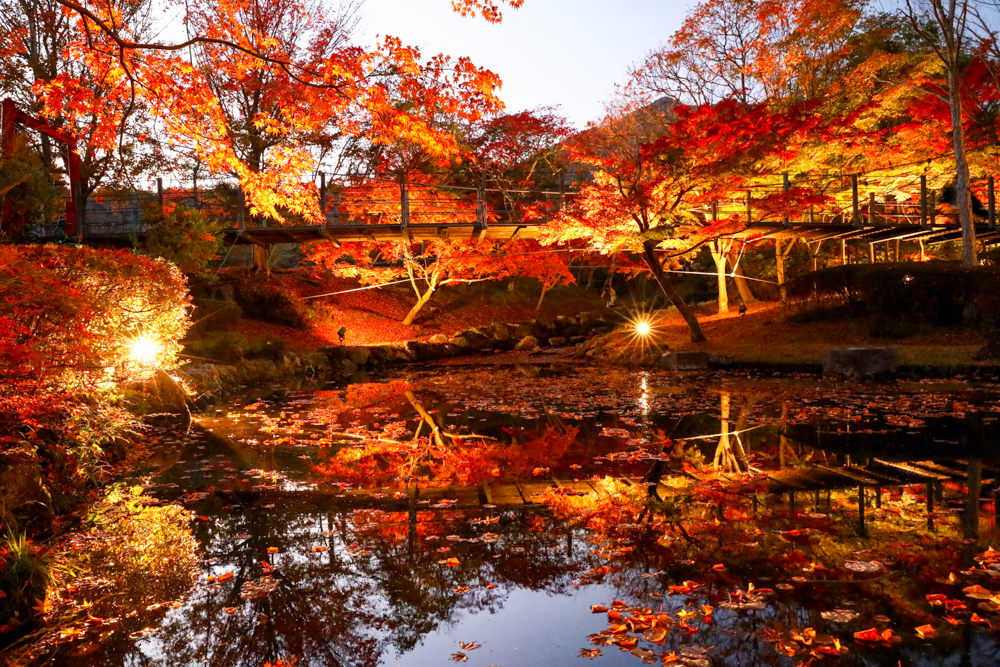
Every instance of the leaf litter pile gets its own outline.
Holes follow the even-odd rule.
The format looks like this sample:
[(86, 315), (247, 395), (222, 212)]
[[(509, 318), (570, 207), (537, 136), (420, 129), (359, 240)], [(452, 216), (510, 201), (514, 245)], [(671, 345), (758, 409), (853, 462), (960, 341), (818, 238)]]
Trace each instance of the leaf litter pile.
[[(590, 633), (550, 637), (559, 646), (580, 642), (555, 664), (596, 660), (611, 664), (857, 664), (916, 665), (966, 654), (972, 664), (987, 664), (1000, 646), (1000, 554), (992, 550), (992, 505), (984, 503), (973, 535), (962, 511), (968, 484), (959, 478), (943, 483), (934, 510), (928, 515), (925, 484), (902, 484), (868, 492), (863, 530), (857, 488), (801, 492), (797, 507), (766, 491), (766, 477), (784, 468), (806, 471), (867, 456), (857, 444), (883, 443), (871, 456), (896, 457), (900, 449), (921, 448), (920, 458), (968, 461), (977, 451), (954, 451), (973, 420), (987, 436), (1000, 406), (996, 388), (938, 383), (830, 386), (810, 378), (758, 379), (736, 376), (686, 376), (554, 366), (498, 366), (417, 370), (368, 384), (247, 399), (202, 419), (188, 434), (152, 429), (153, 452), (138, 485), (155, 505), (184, 508), (203, 574), (139, 610), (118, 599), (115, 617), (135, 616), (126, 633), (74, 621), (70, 609), (90, 609), (86, 585), (65, 574), (41, 616), (61, 608), (60, 628), (12, 652), (22, 664), (73, 659), (88, 664), (128, 664), (144, 656), (169, 656), (163, 664), (261, 664), (259, 656), (294, 657), (302, 664), (344, 663), (374, 666), (394, 655), (402, 661), (426, 639), (481, 613), (499, 613), (516, 590), (578, 600), (579, 616), (567, 628), (589, 625)], [(500, 664), (510, 637), (460, 636), (438, 659), (485, 665)], [(720, 453), (723, 427), (743, 451)], [(984, 486), (1000, 473), (986, 458), (981, 469)], [(830, 449), (819, 449), (799, 432), (823, 435)]]

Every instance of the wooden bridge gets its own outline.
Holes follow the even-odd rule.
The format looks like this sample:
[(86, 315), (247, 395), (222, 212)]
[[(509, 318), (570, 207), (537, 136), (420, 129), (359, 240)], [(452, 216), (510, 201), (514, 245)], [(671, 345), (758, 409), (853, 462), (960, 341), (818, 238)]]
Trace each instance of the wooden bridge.
[[(229, 195), (228, 200), (204, 191), (171, 192), (143, 193), (131, 199), (92, 198), (82, 210), (83, 223), (77, 227), (83, 243), (126, 246), (149, 231), (141, 213), (147, 207), (171, 201), (207, 210), (210, 216), (230, 224), (222, 232), (227, 244), (264, 246), (291, 243), (409, 240), (422, 241), (437, 239), (510, 240), (536, 237), (545, 220), (525, 221), (489, 208), (486, 201), (503, 193), (499, 189), (451, 187), (458, 203), (442, 208), (428, 199), (429, 187), (400, 182), (398, 194), (389, 199), (383, 191), (369, 195), (357, 187), (350, 195), (341, 190), (329, 198), (324, 180), (320, 188), (320, 205), (326, 216), (321, 224), (281, 226), (262, 221), (248, 222), (241, 196)], [(739, 220), (739, 229), (725, 236), (743, 240), (802, 240), (811, 245), (829, 241), (877, 243), (893, 241), (917, 241), (935, 244), (962, 238), (955, 210), (938, 203), (936, 194), (921, 175), (919, 191), (861, 183), (857, 176), (830, 178), (830, 182), (850, 181), (850, 189), (829, 188), (837, 203), (820, 209), (805, 206), (796, 216), (780, 217), (768, 212), (767, 198), (789, 192), (792, 182), (786, 177), (782, 186), (761, 186), (696, 212), (705, 224), (727, 218)], [(993, 177), (974, 184), (974, 193), (986, 200), (975, 225), (977, 239), (985, 243), (1000, 242)], [(62, 222), (34, 227), (34, 237), (42, 242), (67, 238)], [(551, 203), (573, 195), (572, 191), (538, 191), (521, 193)], [(375, 222), (363, 222), (345, 213), (370, 206), (381, 211)], [(694, 224), (688, 231), (698, 231)]]

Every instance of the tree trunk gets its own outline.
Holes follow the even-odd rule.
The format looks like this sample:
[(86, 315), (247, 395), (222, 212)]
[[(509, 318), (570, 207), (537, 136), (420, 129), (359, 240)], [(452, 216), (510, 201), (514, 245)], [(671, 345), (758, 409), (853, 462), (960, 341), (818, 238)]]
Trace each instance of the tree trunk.
[(728, 313), (728, 307), (727, 272), (726, 269), (727, 262), (726, 255), (726, 249), (720, 241), (715, 241), (708, 245), (716, 267), (717, 275), (718, 307), (718, 313)]
[(730, 264), (733, 268), (734, 280), (741, 298), (745, 304), (749, 305), (758, 301), (753, 294), (748, 281), (745, 279), (743, 270), (739, 265), (739, 255), (735, 251), (731, 250), (729, 254), (729, 258)]
[(692, 342), (704, 342), (706, 338), (693, 312), (676, 290), (668, 276), (664, 272), (655, 254), (653, 241), (645, 241), (643, 245), (643, 257), (660, 287), (669, 300), (678, 309), (688, 326)]
[(948, 68), (949, 103), (951, 114), (954, 154), (956, 166), (956, 199), (959, 209), (959, 220), (962, 232), (963, 252), (963, 262), (966, 267), (978, 266), (975, 229), (971, 209), (970, 175), (965, 146), (964, 128), (962, 120), (962, 104), (960, 84), (956, 65)]
[(787, 291), (785, 287), (784, 259), (787, 253), (781, 250), (781, 241), (775, 238), (776, 275), (779, 288), (779, 297), (780, 303), (787, 304)]
[(415, 304), (408, 313), (402, 322), (404, 325), (408, 326), (412, 324), (416, 316), (419, 312), (430, 299), (435, 291), (433, 287), (429, 287), (426, 292), (423, 293)]
[(255, 244), (252, 247), (253, 251), (251, 271), (263, 273), (266, 276), (270, 276), (270, 245), (263, 246)]
[(549, 288), (543, 285), (540, 297), (536, 305), (535, 311), (537, 312), (540, 311), (544, 298)]

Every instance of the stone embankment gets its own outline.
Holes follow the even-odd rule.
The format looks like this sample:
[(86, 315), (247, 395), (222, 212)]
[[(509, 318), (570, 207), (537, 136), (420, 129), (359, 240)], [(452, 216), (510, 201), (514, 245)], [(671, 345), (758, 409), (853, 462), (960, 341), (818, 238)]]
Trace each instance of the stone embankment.
[(467, 329), (448, 336), (438, 334), (425, 341), (410, 341), (400, 344), (363, 346), (333, 345), (310, 353), (286, 353), (276, 361), (257, 359), (234, 364), (194, 363), (183, 366), (179, 374), (191, 390), (186, 401), (177, 401), (178, 395), (165, 373), (158, 376), (151, 392), (154, 398), (150, 407), (153, 411), (185, 420), (187, 411), (203, 409), (239, 388), (306, 375), (332, 374), (350, 376), (360, 372), (405, 363), (430, 361), (483, 352), (518, 350), (536, 354), (545, 349), (581, 344), (593, 337), (615, 330), (614, 313), (585, 312), (573, 317), (560, 316), (548, 321), (537, 320), (516, 324), (498, 323), (488, 326)]

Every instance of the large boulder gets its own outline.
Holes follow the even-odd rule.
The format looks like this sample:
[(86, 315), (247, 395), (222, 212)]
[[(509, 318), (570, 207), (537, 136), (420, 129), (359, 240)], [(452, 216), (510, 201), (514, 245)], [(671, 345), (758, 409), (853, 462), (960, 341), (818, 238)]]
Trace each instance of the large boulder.
[(538, 346), (538, 340), (533, 336), (527, 335), (522, 337), (515, 347), (515, 351), (529, 351)]
[(851, 348), (838, 348), (831, 351), (826, 358), (823, 369), (825, 374), (853, 378), (866, 378), (890, 375), (895, 372), (899, 362), (898, 352), (893, 348), (873, 347), (853, 347)]
[(176, 421), (186, 426), (191, 423), (191, 415), (188, 404), (189, 400), (189, 393), (181, 382), (161, 369), (156, 371), (149, 390), (147, 407), (150, 413), (163, 421)]
[(512, 327), (509, 325), (498, 321), (493, 327), (493, 338), (497, 341), (505, 342), (511, 339), (513, 335)]
[(51, 527), (53, 516), (50, 496), (42, 480), (40, 460), (35, 452), (26, 446), (21, 446), (0, 452), (0, 511), (0, 519), (9, 527), (13, 525), (19, 526), (32, 532), (45, 532)]
[(658, 365), (665, 370), (682, 371), (704, 370), (709, 367), (709, 353), (700, 351), (667, 351), (660, 356)]
[(371, 350), (365, 346), (351, 346), (346, 348), (347, 353), (347, 357), (356, 367), (360, 368), (367, 365), (371, 356)]
[(434, 335), (429, 338), (428, 342), (432, 344), (443, 344), (448, 343), (449, 338), (444, 334), (439, 333)]
[(535, 321), (529, 321), (517, 325), (514, 330), (513, 337), (520, 340), (527, 337), (536, 335), (536, 331), (539, 327)]

